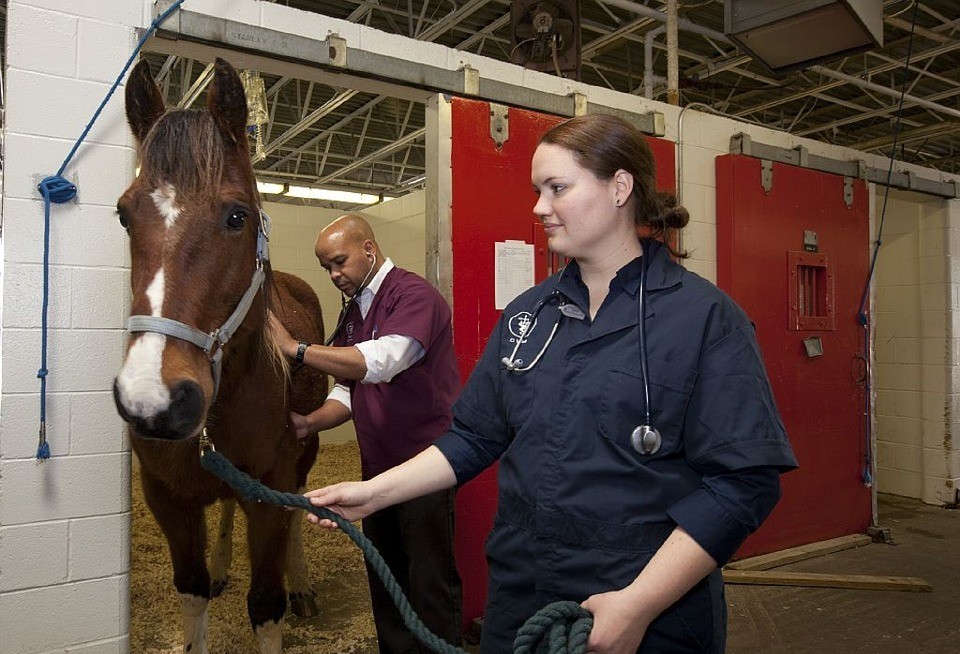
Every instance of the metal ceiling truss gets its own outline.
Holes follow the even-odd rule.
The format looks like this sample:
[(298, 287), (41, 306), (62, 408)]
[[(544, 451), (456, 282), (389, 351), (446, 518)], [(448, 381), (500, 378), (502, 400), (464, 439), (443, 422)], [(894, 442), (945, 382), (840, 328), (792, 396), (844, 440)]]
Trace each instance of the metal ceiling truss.
[[(890, 155), (894, 139), (892, 123), (904, 93), (897, 158), (960, 174), (960, 24), (956, 0), (924, 0), (917, 3), (912, 50), (904, 88), (904, 67), (915, 0), (885, 0), (885, 46), (878, 50), (818, 65), (785, 77), (773, 77), (723, 35), (723, 0), (679, 2), (679, 36), (680, 104), (705, 103), (719, 112), (839, 145)], [(424, 176), (424, 109), (421, 103), (264, 73), (269, 119), (262, 132), (263, 147), (254, 164), (263, 179), (358, 188), (382, 194), (398, 194), (419, 186), (407, 182)], [(581, 0), (582, 81), (616, 90), (666, 99), (667, 70), (666, 3), (650, 0)], [(364, 24), (385, 31), (505, 61), (510, 60), (510, 0), (273, 0), (279, 4)], [(209, 80), (209, 65), (178, 57), (154, 54), (155, 74), (170, 104), (194, 106)]]

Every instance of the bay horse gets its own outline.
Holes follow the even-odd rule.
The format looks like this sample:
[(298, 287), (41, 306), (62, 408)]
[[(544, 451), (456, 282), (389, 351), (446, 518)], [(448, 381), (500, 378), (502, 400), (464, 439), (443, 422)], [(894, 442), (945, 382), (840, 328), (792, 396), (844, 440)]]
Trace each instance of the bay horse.
[[(120, 222), (128, 230), (131, 255), (131, 302), (128, 351), (113, 387), (117, 410), (129, 426), (132, 447), (139, 461), (144, 498), (168, 542), (183, 619), (183, 653), (206, 654), (207, 603), (225, 579), (212, 580), (205, 558), (206, 540), (205, 507), (219, 499), (236, 501), (227, 485), (200, 467), (199, 442), (202, 435), (239, 468), (278, 491), (300, 491), (318, 452), (318, 434), (298, 441), (288, 419), (290, 410), (306, 414), (321, 404), (327, 392), (326, 376), (306, 366), (292, 372), (267, 329), (268, 310), (272, 310), (292, 335), (310, 343), (324, 342), (320, 303), (311, 288), (299, 278), (271, 270), (267, 251), (268, 219), (261, 209), (248, 149), (246, 132), (247, 104), (239, 75), (225, 60), (216, 59), (206, 109), (168, 110), (144, 60), (130, 74), (125, 93), (127, 119), (138, 146), (141, 171), (117, 203)], [(312, 591), (302, 562), (300, 521), (291, 522), (291, 512), (276, 506), (239, 502), (246, 515), (251, 584), (247, 596), (248, 615), (262, 654), (279, 654), (287, 598), (284, 587), (285, 564), (292, 597), (312, 603)]]

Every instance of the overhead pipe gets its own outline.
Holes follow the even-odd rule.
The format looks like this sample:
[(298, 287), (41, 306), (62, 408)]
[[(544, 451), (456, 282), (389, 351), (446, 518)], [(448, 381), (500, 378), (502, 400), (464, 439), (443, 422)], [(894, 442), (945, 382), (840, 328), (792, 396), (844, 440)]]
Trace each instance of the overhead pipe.
[[(666, 24), (668, 20), (667, 14), (629, 0), (597, 0), (602, 4), (613, 6), (643, 16), (651, 18)], [(734, 44), (732, 40), (721, 32), (700, 25), (684, 17), (677, 16), (677, 25), (680, 30), (695, 33), (729, 44)]]
[(903, 96), (904, 101), (956, 118), (960, 118), (960, 110), (954, 109), (908, 94), (901, 94), (898, 90), (890, 88), (821, 66), (814, 66), (809, 69), (824, 76), (840, 80), (855, 86), (899, 99)]
[(662, 25), (647, 31), (644, 35), (644, 97), (651, 100), (654, 99), (654, 85), (656, 81), (664, 80), (663, 78), (654, 75), (653, 68), (653, 48), (654, 42), (657, 37), (666, 31), (666, 25)]
[(667, 42), (667, 102), (672, 105), (678, 106), (680, 102), (679, 85), (679, 54), (678, 31), (678, 11), (677, 0), (667, 0), (667, 20), (666, 24)]

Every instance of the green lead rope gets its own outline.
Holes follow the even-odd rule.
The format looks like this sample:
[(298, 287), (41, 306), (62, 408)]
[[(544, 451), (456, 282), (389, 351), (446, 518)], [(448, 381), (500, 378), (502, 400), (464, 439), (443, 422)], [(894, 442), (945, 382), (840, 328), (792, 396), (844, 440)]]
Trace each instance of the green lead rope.
[[(465, 650), (450, 644), (429, 630), (413, 609), (383, 558), (367, 537), (352, 524), (329, 509), (312, 505), (307, 498), (299, 494), (279, 492), (271, 489), (237, 469), (221, 454), (216, 451), (205, 436), (201, 438), (201, 466), (227, 483), (245, 501), (260, 502), (303, 509), (321, 518), (333, 521), (362, 551), (365, 557), (380, 578), (401, 614), (405, 624), (420, 642), (439, 654), (468, 654)], [(528, 620), (519, 631), (514, 642), (514, 654), (584, 654), (593, 621), (592, 615), (575, 602), (563, 601), (549, 604)]]

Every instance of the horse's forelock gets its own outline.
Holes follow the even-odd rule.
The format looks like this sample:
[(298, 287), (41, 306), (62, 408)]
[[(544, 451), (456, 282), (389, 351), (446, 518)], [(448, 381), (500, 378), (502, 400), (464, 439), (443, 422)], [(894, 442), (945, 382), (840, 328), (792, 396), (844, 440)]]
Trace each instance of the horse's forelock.
[(235, 147), (226, 141), (209, 112), (198, 110), (175, 110), (167, 114), (157, 122), (146, 137), (141, 147), (141, 173), (151, 185), (169, 184), (177, 190), (178, 197), (206, 199), (216, 195), (223, 185), (227, 152), (235, 151)]

